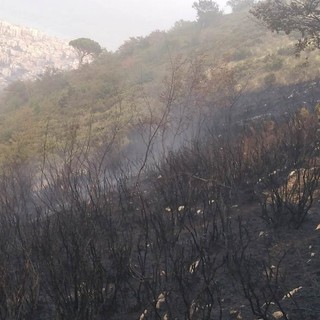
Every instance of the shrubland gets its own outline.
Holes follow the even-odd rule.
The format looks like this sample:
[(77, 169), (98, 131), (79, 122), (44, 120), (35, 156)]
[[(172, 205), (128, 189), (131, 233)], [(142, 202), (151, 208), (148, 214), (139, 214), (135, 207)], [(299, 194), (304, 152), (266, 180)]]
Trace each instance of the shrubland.
[[(36, 81), (14, 83), (4, 90), (0, 101), (1, 109), (0, 143), (2, 154), (7, 154), (9, 149), (16, 148), (17, 143), (23, 143), (27, 158), (39, 153), (39, 141), (43, 141), (48, 126), (54, 139), (59, 141), (61, 133), (67, 130), (68, 123), (77, 122), (84, 137), (90, 128), (93, 135), (102, 138), (117, 115), (120, 106), (124, 124), (131, 118), (134, 126), (147, 115), (145, 98), (147, 96), (153, 110), (159, 110), (158, 101), (165, 79), (179, 59), (181, 64), (188, 60), (190, 65), (198, 60), (197, 64), (190, 67), (201, 69), (193, 71), (200, 73), (206, 83), (208, 78), (219, 77), (226, 72), (232, 73), (238, 91), (244, 96), (253, 92), (257, 95), (269, 88), (270, 97), (275, 95), (270, 91), (277, 87), (283, 87), (283, 92), (278, 92), (277, 97), (292, 94), (286, 92), (285, 87), (298, 86), (302, 82), (312, 82), (318, 78), (317, 67), (318, 60), (316, 52), (304, 52), (299, 59), (293, 53), (297, 35), (293, 34), (289, 38), (284, 35), (271, 34), (256, 23), (246, 10), (237, 10), (233, 13), (225, 15), (220, 14), (204, 25), (198, 22), (179, 21), (168, 32), (156, 31), (145, 37), (130, 38), (114, 53), (104, 51), (93, 63), (83, 65), (77, 70), (66, 72), (50, 69)], [(20, 125), (19, 117), (24, 114), (24, 124)], [(302, 97), (296, 103), (296, 107), (304, 101)], [(251, 108), (254, 114), (256, 108)]]

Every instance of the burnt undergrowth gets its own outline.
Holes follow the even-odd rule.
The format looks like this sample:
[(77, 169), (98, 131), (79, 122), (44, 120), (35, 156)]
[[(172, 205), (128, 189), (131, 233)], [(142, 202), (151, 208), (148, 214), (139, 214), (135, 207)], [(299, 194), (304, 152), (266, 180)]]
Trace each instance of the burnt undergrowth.
[[(54, 158), (44, 155), (40, 168), (29, 163), (11, 162), (4, 167), (0, 179), (1, 240), (0, 245), (0, 319), (138, 319), (242, 319), (272, 319), (278, 313), (285, 319), (315, 319), (319, 311), (310, 298), (319, 295), (319, 277), (310, 268), (320, 262), (314, 251), (307, 260), (310, 248), (318, 248), (319, 244), (314, 229), (318, 216), (310, 214), (317, 206), (320, 173), (319, 160), (319, 137), (318, 114), (314, 111), (301, 110), (285, 119), (257, 121), (243, 127), (224, 127), (217, 132), (211, 129), (205, 135), (162, 157), (152, 157), (150, 148), (143, 161), (139, 169), (124, 161), (115, 165), (110, 144), (105, 152), (97, 151), (88, 143), (84, 146), (75, 142)], [(308, 292), (309, 299), (303, 299)], [(293, 271), (293, 265), (299, 266)]]

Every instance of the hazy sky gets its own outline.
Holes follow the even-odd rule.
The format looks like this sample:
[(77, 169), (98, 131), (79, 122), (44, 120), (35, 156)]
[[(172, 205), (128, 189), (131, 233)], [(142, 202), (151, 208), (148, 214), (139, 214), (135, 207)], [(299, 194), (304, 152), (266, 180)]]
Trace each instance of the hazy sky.
[[(187, 20), (195, 20), (196, 15), (195, 11), (192, 7), (193, 0), (82, 0), (0, 0), (0, 20), (5, 20), (12, 23), (36, 28), (47, 33), (67, 39), (71, 39), (79, 37), (88, 37), (97, 41), (103, 46), (110, 50), (114, 50), (127, 39), (132, 36), (139, 36), (146, 35), (154, 30), (166, 30), (173, 26), (174, 22), (182, 19)], [(217, 2), (223, 6), (225, 0), (221, 0)]]

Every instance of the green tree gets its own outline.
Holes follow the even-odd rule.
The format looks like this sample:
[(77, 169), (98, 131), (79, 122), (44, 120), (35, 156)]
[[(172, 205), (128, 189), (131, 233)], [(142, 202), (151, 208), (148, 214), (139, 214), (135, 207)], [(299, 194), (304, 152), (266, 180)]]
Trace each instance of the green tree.
[(85, 57), (90, 56), (94, 58), (95, 57), (99, 55), (102, 51), (100, 44), (97, 42), (88, 38), (79, 38), (69, 42), (69, 45), (73, 47), (76, 51), (78, 55), (79, 63), (80, 67), (83, 63)]
[(232, 11), (235, 12), (241, 11), (249, 8), (253, 6), (254, 2), (254, 0), (230, 0), (226, 2), (227, 6), (231, 7)]
[(257, 3), (250, 12), (258, 19), (269, 29), (274, 32), (284, 32), (289, 35), (291, 33), (295, 31), (299, 32), (301, 36), (296, 45), (297, 53), (299, 53), (308, 47), (315, 49), (320, 49), (320, 0), (294, 0), (290, 1), (282, 0), (267, 0)]
[(215, 1), (209, 0), (199, 0), (196, 2), (194, 2), (192, 7), (197, 11), (197, 18), (203, 27), (204, 26), (208, 25), (211, 20), (215, 17), (219, 15), (222, 15), (222, 11), (220, 10), (219, 6)]

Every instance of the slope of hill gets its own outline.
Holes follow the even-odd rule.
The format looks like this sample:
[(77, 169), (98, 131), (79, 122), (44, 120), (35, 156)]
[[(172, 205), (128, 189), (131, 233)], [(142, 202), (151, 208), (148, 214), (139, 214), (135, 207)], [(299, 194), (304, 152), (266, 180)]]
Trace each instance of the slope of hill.
[(52, 37), (47, 36), (37, 30), (13, 25), (0, 20), (0, 42), (1, 46), (0, 53), (0, 89), (17, 80), (35, 79), (38, 75), (43, 73), (47, 68), (56, 68), (66, 70), (71, 69), (76, 66), (75, 58), (75, 54), (73, 50), (66, 41), (62, 41)]
[[(214, 110), (232, 107), (232, 112), (240, 117), (251, 117), (272, 112), (282, 113), (303, 105), (310, 106), (317, 101), (318, 91), (314, 83), (319, 77), (319, 58), (316, 52), (307, 52), (298, 59), (294, 54), (294, 37), (269, 33), (256, 24), (246, 11), (214, 17), (208, 25), (203, 26), (195, 22), (179, 21), (169, 32), (155, 31), (148, 36), (128, 39), (115, 53), (104, 52), (94, 63), (70, 72), (48, 72), (41, 78), (34, 82), (27, 81), (13, 84), (6, 89), (1, 100), (0, 146), (7, 151), (19, 142), (30, 156), (40, 149), (48, 122), (53, 140), (58, 140), (70, 122), (79, 124), (79, 134), (83, 139), (90, 131), (93, 138), (102, 139), (113, 130), (115, 120), (121, 122), (122, 134), (121, 143), (127, 144), (131, 141), (132, 133), (140, 123), (154, 121), (161, 113), (166, 106), (166, 100), (170, 84), (175, 90), (172, 102), (170, 118), (176, 118), (182, 107), (190, 113), (206, 109), (207, 113), (214, 114)], [(311, 90), (313, 94), (311, 104), (307, 104), (305, 94), (300, 92), (300, 83), (303, 83), (303, 91)], [(26, 120), (22, 126), (19, 122), (21, 117)]]
[(319, 100), (318, 57), (312, 52), (298, 59), (293, 56), (292, 39), (267, 33), (256, 26), (244, 11), (226, 16), (220, 16), (204, 27), (194, 22), (180, 22), (168, 33), (156, 31), (144, 38), (131, 39), (114, 54), (105, 52), (95, 61), (76, 70), (47, 72), (35, 81), (16, 82), (7, 87), (1, 98), (0, 129), (0, 319), (161, 320), (167, 319), (208, 320), (254, 319), (319, 320), (320, 256), (320, 195)]

